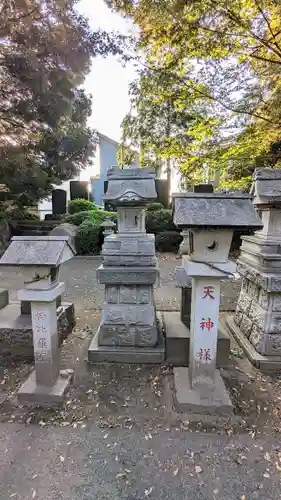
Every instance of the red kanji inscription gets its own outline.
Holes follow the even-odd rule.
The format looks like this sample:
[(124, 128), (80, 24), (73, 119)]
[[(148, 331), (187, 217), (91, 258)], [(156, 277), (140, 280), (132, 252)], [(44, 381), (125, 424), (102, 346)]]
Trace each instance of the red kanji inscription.
[(203, 317), (200, 323), (200, 327), (203, 331), (205, 328), (209, 331), (208, 332), (212, 329), (214, 325), (213, 321), (209, 318), (207, 320), (204, 318)]
[(216, 299), (215, 298), (213, 295), (214, 291), (214, 288), (215, 287), (207, 285), (209, 286), (204, 286), (204, 294), (203, 299), (207, 298), (208, 297), (212, 299)]
[(42, 311), (38, 311), (36, 314), (36, 318), (37, 320), (41, 320), (46, 318), (46, 314)]
[(211, 361), (210, 351), (209, 347), (208, 349), (203, 349), (201, 347), (199, 353), (197, 353), (197, 357), (201, 360), (199, 361)]

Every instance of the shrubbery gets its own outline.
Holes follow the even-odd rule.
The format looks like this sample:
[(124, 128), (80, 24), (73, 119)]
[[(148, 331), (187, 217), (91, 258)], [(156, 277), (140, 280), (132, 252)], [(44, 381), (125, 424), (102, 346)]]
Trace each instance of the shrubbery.
[(76, 226), (80, 226), (84, 221), (89, 220), (93, 222), (103, 222), (106, 218), (110, 218), (112, 220), (116, 223), (117, 223), (117, 214), (114, 212), (108, 212), (101, 209), (97, 209), (99, 210), (92, 210), (82, 211), (74, 214), (68, 215), (64, 217), (64, 222), (65, 222), (76, 225)]
[(161, 203), (157, 202), (153, 202), (149, 204), (148, 204), (146, 208), (146, 210), (150, 212), (153, 211), (157, 211), (163, 209), (164, 209), (164, 205)]
[(177, 227), (174, 225), (173, 220), (172, 211), (167, 209), (162, 209), (155, 211), (148, 211), (146, 214), (146, 229), (148, 233), (152, 233), (156, 234), (165, 231), (178, 231)]
[(83, 211), (90, 211), (99, 210), (99, 207), (93, 202), (89, 200), (83, 199), (79, 199), (71, 200), (68, 204), (68, 213), (71, 214), (75, 214)]
[(99, 223), (95, 222), (91, 220), (85, 220), (79, 227), (76, 234), (76, 250), (79, 255), (86, 255), (99, 254), (101, 246), (101, 241), (100, 243), (101, 237), (102, 229)]
[(181, 242), (182, 242), (182, 237), (178, 232), (174, 231), (165, 231), (157, 234), (155, 238), (155, 246), (157, 251), (162, 252), (172, 252), (177, 253)]

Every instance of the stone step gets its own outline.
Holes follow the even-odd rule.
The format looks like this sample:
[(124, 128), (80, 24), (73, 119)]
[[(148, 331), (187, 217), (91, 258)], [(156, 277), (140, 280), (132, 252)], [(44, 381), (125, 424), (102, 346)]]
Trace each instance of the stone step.
[[(163, 326), (166, 337), (166, 361), (176, 366), (187, 366), (189, 363), (190, 330), (182, 323), (179, 312), (163, 312)], [(228, 365), (230, 353), (230, 340), (226, 333), (221, 329), (219, 324), (218, 342), (217, 349), (217, 366), (222, 367)]]

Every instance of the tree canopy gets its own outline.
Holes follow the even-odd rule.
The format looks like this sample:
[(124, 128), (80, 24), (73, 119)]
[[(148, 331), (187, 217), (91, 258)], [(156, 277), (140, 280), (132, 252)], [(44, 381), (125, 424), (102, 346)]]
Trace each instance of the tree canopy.
[[(128, 16), (138, 25), (139, 31), (135, 47), (135, 53), (155, 81), (161, 81), (161, 85), (156, 84), (163, 103), (171, 98), (177, 113), (184, 113), (193, 118), (184, 130), (189, 139), (179, 166), (185, 176), (201, 177), (207, 166), (210, 170), (219, 168), (223, 171), (222, 180), (225, 186), (246, 187), (254, 166), (264, 161), (268, 165), (278, 167), (280, 162), (279, 154), (280, 130), (281, 102), (280, 96), (281, 76), (281, 3), (274, 0), (167, 0), (138, 0), (107, 0), (110, 6)], [(175, 87), (177, 92), (170, 96)]]
[(78, 13), (75, 0), (2, 0), (0, 8), (0, 52), (1, 56), (0, 93), (0, 183), (8, 192), (8, 196), (23, 205), (28, 205), (51, 193), (52, 185), (71, 178), (90, 160), (95, 148), (94, 132), (87, 125), (87, 119), (91, 112), (91, 99), (85, 93), (81, 86), (91, 66), (91, 58), (97, 55), (105, 55), (109, 52), (120, 53), (122, 38), (100, 31), (92, 32), (86, 19)]

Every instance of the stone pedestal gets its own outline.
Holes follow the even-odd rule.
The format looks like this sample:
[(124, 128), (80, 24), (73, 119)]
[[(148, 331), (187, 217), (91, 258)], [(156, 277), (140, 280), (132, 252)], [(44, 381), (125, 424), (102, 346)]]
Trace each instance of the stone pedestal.
[(154, 235), (146, 234), (145, 227), (145, 204), (156, 197), (155, 184), (155, 172), (150, 169), (136, 169), (122, 170), (115, 167), (110, 170), (108, 174), (109, 181), (106, 199), (117, 206), (118, 216), (118, 233), (106, 236), (102, 250), (103, 264), (97, 269), (97, 276), (100, 283), (105, 285), (105, 296), (99, 329), (89, 348), (88, 355), (89, 361), (102, 361), (104, 360), (133, 362), (161, 362), (164, 358), (164, 345), (161, 332), (158, 326), (154, 301), (154, 286), (159, 274), (155, 250)]
[[(242, 277), (242, 285), (234, 318), (226, 320), (231, 331), (248, 356), (257, 365), (266, 367), (267, 369), (281, 367), (281, 230), (281, 174), (279, 170), (259, 169), (255, 171), (252, 191), (254, 196), (253, 202), (261, 217), (264, 225), (262, 230), (257, 232), (252, 236), (243, 236), (240, 257), (238, 263), (238, 271)], [(253, 356), (253, 347), (257, 354)]]

